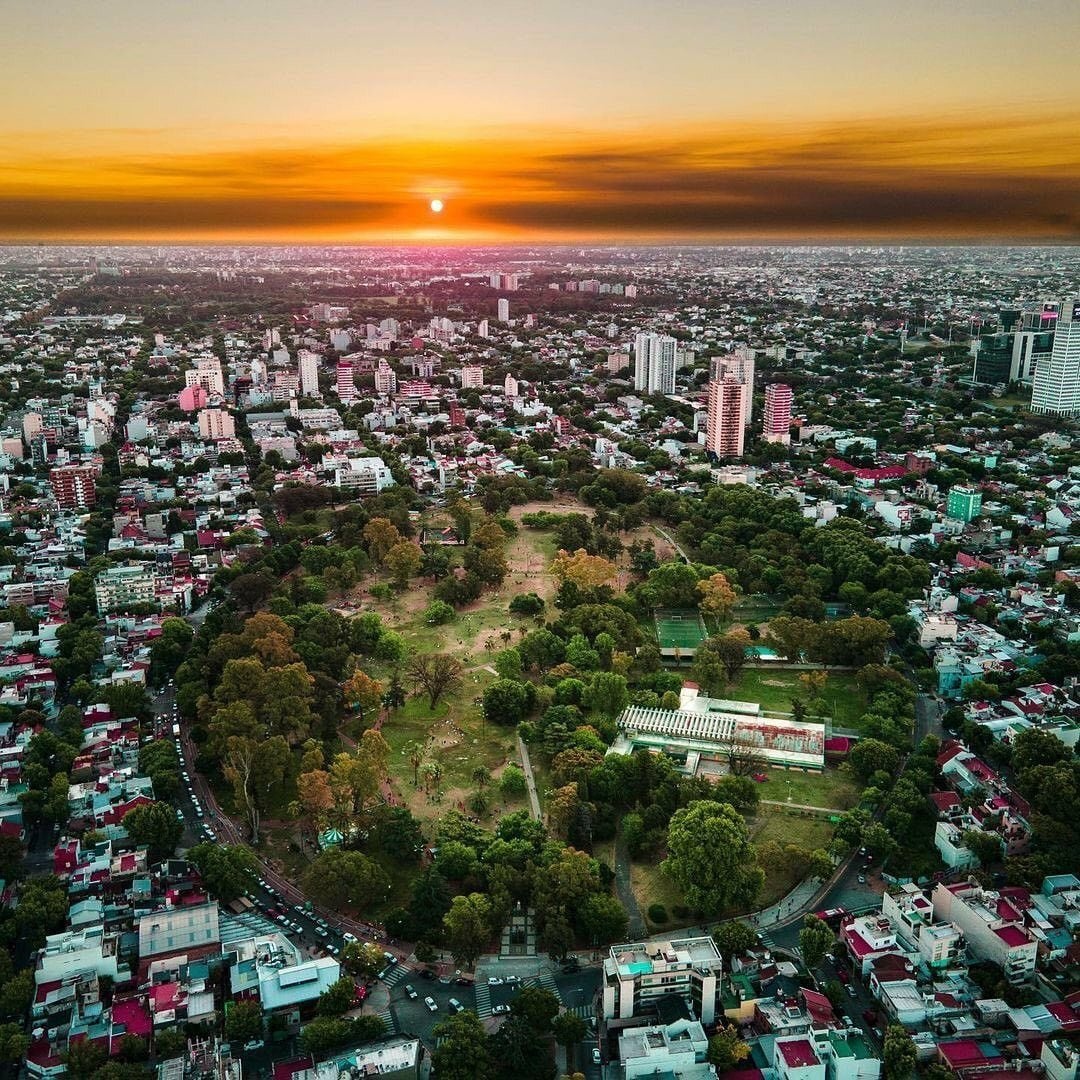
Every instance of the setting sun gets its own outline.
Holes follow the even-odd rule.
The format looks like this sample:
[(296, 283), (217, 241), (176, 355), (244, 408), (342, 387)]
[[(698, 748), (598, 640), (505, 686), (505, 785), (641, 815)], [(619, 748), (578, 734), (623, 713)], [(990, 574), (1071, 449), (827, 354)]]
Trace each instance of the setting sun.
[(438, 213), (442, 212), (444, 205), (442, 200), (438, 199), (433, 199), (430, 203), (431, 212)]

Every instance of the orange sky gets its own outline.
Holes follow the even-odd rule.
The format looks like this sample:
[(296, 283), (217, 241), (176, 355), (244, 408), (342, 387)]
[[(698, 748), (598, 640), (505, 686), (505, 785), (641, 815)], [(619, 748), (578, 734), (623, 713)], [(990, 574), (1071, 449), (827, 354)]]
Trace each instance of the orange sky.
[[(185, 5), (109, 0), (102, 5), (5, 0), (11, 61), (0, 68), (0, 239), (494, 240), (579, 238), (866, 237), (1080, 238), (1080, 4), (1058, 2), (825, 0), (800, 5), (750, 0), (599, 0), (587, 7), (564, 0), (509, 0), (492, 7), (462, 0), (401, 4), (387, 0), (193, 0)], [(427, 209), (435, 196), (446, 202), (441, 216)]]

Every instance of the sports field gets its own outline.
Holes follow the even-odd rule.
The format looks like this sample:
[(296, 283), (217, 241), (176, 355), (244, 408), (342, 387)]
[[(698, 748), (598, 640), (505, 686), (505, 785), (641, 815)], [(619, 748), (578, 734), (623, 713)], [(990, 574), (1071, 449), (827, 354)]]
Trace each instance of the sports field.
[(708, 635), (699, 613), (693, 609), (681, 610), (669, 610), (665, 609), (656, 611), (654, 618), (658, 643), (663, 655), (673, 654), (676, 649), (684, 656), (691, 656), (700, 644)]

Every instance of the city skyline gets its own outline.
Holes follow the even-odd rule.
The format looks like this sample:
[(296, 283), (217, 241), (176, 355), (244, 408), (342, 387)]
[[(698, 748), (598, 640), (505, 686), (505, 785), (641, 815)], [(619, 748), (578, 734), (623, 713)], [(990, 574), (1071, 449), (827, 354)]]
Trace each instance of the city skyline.
[[(0, 73), (0, 133), (7, 166), (0, 178), (0, 240), (217, 240), (466, 242), (601, 239), (1017, 239), (1066, 242), (1080, 237), (1080, 72), (1073, 58), (1080, 8), (1051, 0), (1023, 9), (1009, 2), (887, 5), (833, 0), (793, 10), (777, 3), (684, 3), (671, 11), (641, 2), (580, 8), (555, 0), (540, 9), (512, 1), (489, 11), (465, 2), (418, 5), (406, 21), (392, 5), (263, 3), (195, 4), (179, 20), (172, 9), (120, 0), (98, 11), (63, 2), (45, 12), (19, 0), (9, 13), (10, 61)], [(1029, 49), (1007, 47), (1028, 24), (1038, 29), (1038, 79)]]

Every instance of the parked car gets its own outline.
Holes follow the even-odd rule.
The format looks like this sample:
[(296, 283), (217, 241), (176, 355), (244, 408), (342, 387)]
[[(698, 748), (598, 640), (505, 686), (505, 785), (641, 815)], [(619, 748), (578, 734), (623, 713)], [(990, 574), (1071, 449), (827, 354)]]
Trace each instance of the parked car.
[(487, 982), (489, 986), (495, 987), (504, 985), (506, 980), (503, 977), (493, 976), (488, 978)]
[(858, 877), (858, 884), (866, 884), (866, 879), (865, 875), (860, 874)]
[(505, 977), (505, 984), (509, 986), (512, 985), (518, 985), (520, 982), (520, 978), (515, 975), (509, 975)]
[(598, 1065), (602, 1064), (602, 1056), (601, 1052), (599, 1048), (593, 1048), (592, 1053), (592, 1060), (594, 1064)]
[(424, 1003), (431, 1013), (435, 1013), (438, 1009), (437, 1004), (432, 997), (428, 996), (424, 998)]
[(855, 998), (857, 994), (855, 987), (849, 983), (846, 987), (846, 991), (850, 997)]

